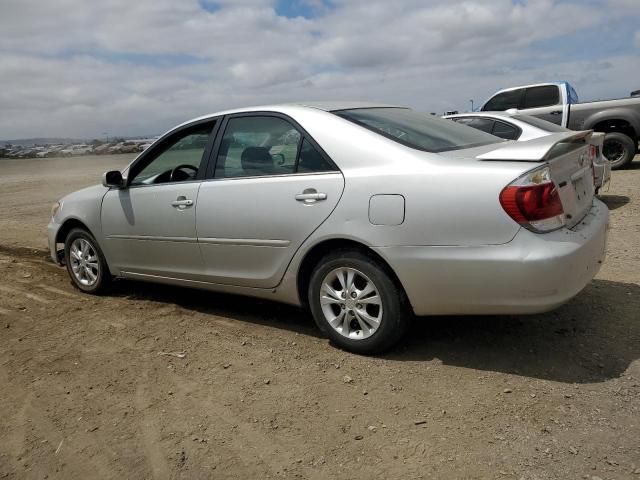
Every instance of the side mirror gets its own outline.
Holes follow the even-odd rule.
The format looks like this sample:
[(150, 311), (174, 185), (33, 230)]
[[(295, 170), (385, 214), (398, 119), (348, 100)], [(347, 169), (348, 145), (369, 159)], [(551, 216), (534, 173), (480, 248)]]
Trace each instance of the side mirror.
[(121, 188), (125, 186), (125, 181), (123, 177), (121, 172), (117, 170), (112, 170), (114, 171), (109, 171), (103, 174), (102, 181), (103, 186), (111, 188)]

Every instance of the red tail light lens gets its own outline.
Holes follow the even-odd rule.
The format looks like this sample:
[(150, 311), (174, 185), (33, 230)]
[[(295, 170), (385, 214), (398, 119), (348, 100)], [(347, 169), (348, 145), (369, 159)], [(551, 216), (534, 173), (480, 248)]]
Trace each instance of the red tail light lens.
[(521, 177), (503, 189), (499, 198), (501, 204), (506, 213), (518, 223), (528, 229), (538, 233), (551, 231), (562, 227), (565, 223), (564, 210), (555, 184), (550, 178), (548, 167), (544, 167), (532, 171)]

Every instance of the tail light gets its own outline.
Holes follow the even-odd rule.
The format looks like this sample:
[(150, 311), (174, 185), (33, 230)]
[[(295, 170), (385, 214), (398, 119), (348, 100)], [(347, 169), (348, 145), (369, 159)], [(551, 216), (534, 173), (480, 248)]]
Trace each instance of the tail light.
[(563, 207), (555, 184), (551, 179), (548, 165), (528, 172), (505, 187), (500, 194), (499, 199), (502, 206), (506, 213), (518, 223), (524, 227), (536, 233), (543, 233), (558, 229), (565, 225), (565, 217)]

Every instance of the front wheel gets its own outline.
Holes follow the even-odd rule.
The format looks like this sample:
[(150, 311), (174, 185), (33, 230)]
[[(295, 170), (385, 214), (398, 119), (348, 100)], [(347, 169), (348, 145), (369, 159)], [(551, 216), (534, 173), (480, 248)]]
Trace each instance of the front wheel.
[(358, 251), (341, 251), (330, 254), (323, 258), (312, 274), (308, 292), (310, 308), (317, 324), (333, 343), (344, 349), (355, 353), (366, 354), (380, 353), (391, 348), (402, 338), (410, 323), (411, 315), (406, 305), (404, 292), (394, 281), (383, 265), (375, 259)]
[(93, 236), (83, 229), (75, 228), (70, 231), (65, 240), (65, 250), (66, 266), (70, 277), (76, 287), (85, 293), (96, 294), (102, 293), (111, 281), (111, 275), (104, 256)]
[(636, 153), (636, 145), (634, 140), (628, 136), (624, 134), (616, 132), (606, 133), (603, 146), (603, 154), (609, 161), (612, 169), (621, 169), (628, 165), (633, 159)]

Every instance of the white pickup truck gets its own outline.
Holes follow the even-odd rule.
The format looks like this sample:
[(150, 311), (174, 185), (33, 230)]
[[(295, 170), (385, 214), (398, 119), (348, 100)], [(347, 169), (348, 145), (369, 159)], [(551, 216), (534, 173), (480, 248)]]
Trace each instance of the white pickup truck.
[(623, 168), (631, 162), (638, 151), (638, 142), (640, 138), (640, 97), (636, 97), (580, 103), (573, 87), (568, 82), (551, 82), (507, 88), (499, 91), (490, 98), (480, 107), (480, 111), (501, 111), (520, 112), (524, 114), (535, 116), (573, 130), (592, 130), (605, 133), (603, 154), (611, 163), (612, 169)]

